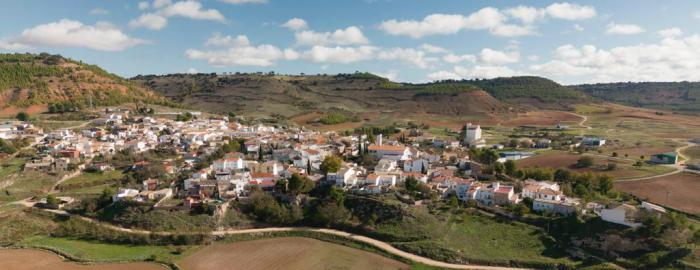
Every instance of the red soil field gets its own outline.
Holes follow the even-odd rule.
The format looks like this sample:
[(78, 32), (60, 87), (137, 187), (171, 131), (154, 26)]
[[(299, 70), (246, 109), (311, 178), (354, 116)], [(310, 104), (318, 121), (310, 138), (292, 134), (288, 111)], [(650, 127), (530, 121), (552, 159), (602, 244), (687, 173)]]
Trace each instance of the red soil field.
[(0, 262), (2, 262), (1, 269), (14, 270), (32, 270), (39, 269), (62, 270), (91, 270), (95, 269), (106, 270), (166, 270), (166, 268), (158, 264), (141, 262), (135, 263), (116, 263), (94, 264), (81, 264), (65, 261), (60, 257), (53, 253), (46, 251), (30, 249), (0, 249)]
[(641, 181), (625, 182), (616, 182), (614, 188), (621, 191), (629, 192), (637, 196), (655, 203), (671, 207), (683, 211), (695, 214), (700, 214), (700, 196), (697, 194), (700, 189), (700, 175), (689, 173), (678, 174)]

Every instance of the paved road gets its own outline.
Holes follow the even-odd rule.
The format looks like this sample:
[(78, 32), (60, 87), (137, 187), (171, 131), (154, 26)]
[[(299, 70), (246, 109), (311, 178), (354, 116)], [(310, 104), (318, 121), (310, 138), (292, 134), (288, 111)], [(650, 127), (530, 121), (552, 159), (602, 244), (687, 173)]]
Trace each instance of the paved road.
[[(321, 233), (344, 237), (367, 244), (371, 245), (393, 255), (399, 256), (417, 263), (438, 267), (456, 269), (495, 270), (519, 270), (525, 268), (517, 268), (493, 266), (448, 263), (435, 260), (403, 251), (396, 248), (385, 242), (364, 236), (332, 229), (301, 227), (271, 227), (269, 228), (217, 230), (212, 231), (212, 235), (217, 236), (274, 232), (304, 231)], [(91, 222), (110, 229), (122, 232), (138, 234), (152, 234), (166, 236), (175, 234), (171, 232), (152, 232), (147, 230), (133, 229), (126, 228), (104, 223), (84, 216), (74, 215), (62, 210), (42, 209), (59, 215), (78, 217), (86, 221)], [(28, 202), (26, 206), (33, 206), (33, 203)]]

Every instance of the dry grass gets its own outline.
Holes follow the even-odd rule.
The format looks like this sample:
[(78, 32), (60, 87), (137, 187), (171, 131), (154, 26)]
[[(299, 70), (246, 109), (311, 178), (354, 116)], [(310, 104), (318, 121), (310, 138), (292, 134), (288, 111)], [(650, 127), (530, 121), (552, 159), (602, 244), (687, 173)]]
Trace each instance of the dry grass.
[(229, 244), (215, 244), (206, 247), (177, 263), (184, 269), (194, 270), (205, 269), (244, 269), (248, 270), (261, 269), (311, 270), (316, 269), (409, 269), (408, 265), (372, 253), (308, 238), (286, 237), (240, 242)]

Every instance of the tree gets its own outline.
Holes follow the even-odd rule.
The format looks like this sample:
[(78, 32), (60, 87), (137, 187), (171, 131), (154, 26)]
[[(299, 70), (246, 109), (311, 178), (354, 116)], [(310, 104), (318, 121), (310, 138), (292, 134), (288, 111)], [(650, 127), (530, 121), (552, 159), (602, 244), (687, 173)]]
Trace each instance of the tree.
[(599, 176), (598, 177), (598, 190), (603, 194), (607, 194), (613, 187), (613, 178), (607, 175), (601, 175)]
[(307, 160), (307, 164), (306, 173), (309, 175), (313, 174), (312, 173), (312, 168), (310, 160)]
[(55, 196), (50, 194), (46, 198), (46, 203), (49, 208), (58, 208), (60, 202)]
[(517, 167), (515, 161), (511, 160), (507, 160), (504, 164), (505, 170), (505, 174), (511, 176), (515, 176), (517, 169)]
[(504, 169), (504, 167), (503, 163), (498, 162), (494, 162), (492, 166), (494, 171), (495, 172), (499, 174), (503, 173)]
[(593, 164), (593, 160), (592, 158), (588, 156), (584, 156), (579, 159), (578, 160), (576, 164), (578, 168), (587, 168), (592, 166)]
[(295, 173), (291, 177), (288, 182), (288, 191), (295, 195), (299, 194), (303, 194), (307, 193), (312, 190), (315, 186), (313, 181), (311, 181), (308, 177), (302, 176), (299, 175)]
[(320, 166), (320, 170), (325, 174), (338, 172), (337, 171), (340, 169), (342, 161), (339, 157), (335, 156), (327, 156), (322, 162)]
[(407, 191), (411, 192), (416, 191), (419, 183), (417, 179), (414, 176), (410, 176), (405, 179), (404, 184)]
[(336, 224), (342, 224), (350, 218), (350, 213), (342, 204), (338, 204), (331, 202), (323, 202), (316, 207), (314, 215), (312, 217), (312, 221), (315, 223), (325, 227)]
[(16, 119), (20, 121), (25, 121), (29, 120), (29, 115), (25, 112), (19, 112), (18, 114), (17, 112)]
[(563, 169), (557, 169), (554, 174), (554, 178), (556, 181), (563, 182), (567, 182), (571, 177), (571, 173), (569, 170)]

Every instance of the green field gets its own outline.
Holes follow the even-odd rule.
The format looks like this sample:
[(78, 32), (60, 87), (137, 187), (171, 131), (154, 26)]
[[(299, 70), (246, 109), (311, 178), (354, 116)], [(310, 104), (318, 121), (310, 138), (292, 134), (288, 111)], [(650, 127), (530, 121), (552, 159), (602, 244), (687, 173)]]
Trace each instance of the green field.
[(539, 228), (516, 222), (500, 222), (491, 218), (468, 213), (432, 215), (423, 208), (413, 208), (410, 214), (411, 218), (405, 218), (399, 221), (377, 224), (376, 229), (377, 233), (384, 234), (394, 239), (392, 245), (413, 253), (422, 254), (431, 258), (450, 261), (464, 259), (473, 261), (494, 262), (505, 264), (514, 259), (523, 262), (548, 263), (572, 263), (567, 259), (563, 258), (556, 250), (552, 250), (553, 240), (548, 238)]
[[(3, 178), (3, 182), (9, 185), (4, 188), (0, 189), (0, 201), (12, 201), (19, 200), (43, 194), (49, 190), (54, 185), (57, 180), (57, 177), (37, 172), (29, 172), (25, 173), (15, 173)], [(1, 174), (6, 172), (2, 172)]]
[(45, 236), (39, 236), (26, 239), (19, 244), (23, 246), (49, 249), (68, 255), (82, 261), (107, 262), (136, 261), (144, 261), (155, 255), (158, 261), (171, 262), (192, 252), (196, 247), (183, 247), (183, 254), (175, 254), (175, 247), (161, 246), (131, 245), (112, 244), (66, 238), (57, 238)]
[(100, 184), (104, 184), (105, 181), (113, 180), (117, 180), (122, 179), (123, 175), (122, 171), (118, 170), (113, 170), (111, 171), (100, 172), (92, 173), (83, 173), (75, 177), (69, 179), (62, 183), (59, 187), (63, 187), (72, 186), (82, 185), (86, 187), (91, 186), (96, 183)]

